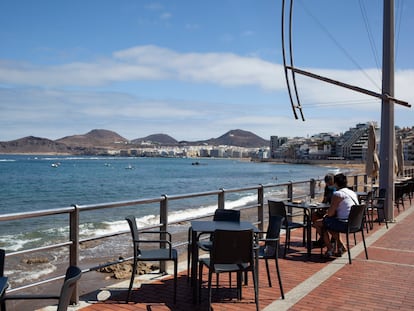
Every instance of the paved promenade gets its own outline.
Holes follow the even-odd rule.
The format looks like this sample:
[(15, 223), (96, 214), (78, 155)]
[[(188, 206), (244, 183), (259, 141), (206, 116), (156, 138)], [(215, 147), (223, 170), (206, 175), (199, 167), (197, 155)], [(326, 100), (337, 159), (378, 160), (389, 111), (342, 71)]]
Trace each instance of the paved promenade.
[[(301, 232), (297, 231), (293, 235), (293, 247), (286, 259), (279, 259), (286, 299), (281, 300), (276, 275), (273, 270), (274, 287), (268, 288), (264, 264), (260, 262), (259, 283), (260, 309), (266, 311), (275, 310), (414, 310), (414, 201), (412, 207), (407, 197), (404, 208), (400, 213), (395, 209), (395, 222), (390, 224), (388, 229), (382, 224), (374, 223), (374, 229), (366, 235), (369, 259), (366, 260), (360, 234), (357, 234), (357, 245), (351, 248), (353, 262), (349, 265), (347, 254), (340, 258), (325, 259), (321, 256), (320, 249), (313, 249), (311, 257), (307, 257), (305, 248), (301, 244)], [(192, 304), (191, 288), (187, 280), (186, 271), (182, 271), (179, 276), (177, 302), (175, 306), (172, 302), (173, 284), (171, 277), (145, 282), (139, 288), (134, 290), (130, 304), (124, 302), (127, 290), (127, 281), (112, 287), (103, 288), (98, 292), (84, 296), (80, 307), (81, 311), (130, 310), (162, 311), (169, 310), (206, 310), (207, 290), (203, 289), (203, 298), (201, 304)], [(238, 301), (235, 296), (235, 290), (220, 289), (220, 293), (213, 290), (212, 306), (215, 311), (226, 310), (255, 310), (252, 282), (243, 287), (243, 299)], [(224, 274), (220, 278), (220, 283), (224, 288), (229, 284)], [(353, 237), (350, 242), (353, 246)]]

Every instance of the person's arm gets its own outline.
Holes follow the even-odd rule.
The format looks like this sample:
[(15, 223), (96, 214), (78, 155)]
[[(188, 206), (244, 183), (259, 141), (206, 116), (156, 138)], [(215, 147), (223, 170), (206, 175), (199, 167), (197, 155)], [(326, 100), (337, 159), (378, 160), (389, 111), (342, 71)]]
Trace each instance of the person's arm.
[(326, 215), (329, 217), (334, 217), (336, 214), (337, 206), (338, 208), (339, 204), (342, 200), (342, 198), (338, 196), (334, 193), (332, 197), (330, 207), (329, 207)]

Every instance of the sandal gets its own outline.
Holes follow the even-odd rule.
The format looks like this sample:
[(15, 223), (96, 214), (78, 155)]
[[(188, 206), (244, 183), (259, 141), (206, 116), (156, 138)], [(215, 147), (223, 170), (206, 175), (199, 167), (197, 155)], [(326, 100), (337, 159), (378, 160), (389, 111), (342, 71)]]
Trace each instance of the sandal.
[(347, 252), (347, 249), (343, 246), (345, 245), (340, 244), (342, 245), (339, 245), (338, 250), (335, 254), (335, 257), (342, 257), (343, 253)]
[(347, 251), (346, 247), (342, 244), (341, 243), (338, 247), (338, 251), (343, 253), (347, 252)]
[(333, 251), (331, 250), (327, 250), (325, 253), (324, 257), (327, 258), (328, 258), (333, 256)]

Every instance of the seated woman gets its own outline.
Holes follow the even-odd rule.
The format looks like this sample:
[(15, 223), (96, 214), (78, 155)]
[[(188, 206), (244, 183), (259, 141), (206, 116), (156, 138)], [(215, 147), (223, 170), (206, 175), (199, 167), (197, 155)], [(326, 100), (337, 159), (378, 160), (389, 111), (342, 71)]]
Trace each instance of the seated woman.
[[(324, 215), (325, 215), (326, 211), (325, 209), (319, 209), (321, 210), (317, 210), (312, 213), (312, 225), (316, 230), (319, 236), (319, 240), (313, 242), (313, 247), (323, 247), (324, 245), (321, 222)], [(331, 203), (331, 199), (335, 190), (336, 190), (334, 182), (334, 175), (330, 173), (324, 177), (324, 179), (325, 185), (323, 198), (322, 203), (326, 203), (330, 204)]]
[(321, 222), (317, 222), (322, 229), (324, 242), (327, 247), (326, 257), (333, 256), (335, 251), (334, 246), (330, 243), (331, 239), (328, 233), (331, 233), (332, 237), (336, 242), (338, 256), (343, 254), (346, 250), (340, 237), (340, 235), (337, 231), (342, 231), (347, 228), (344, 220), (347, 220), (352, 206), (358, 204), (358, 198), (355, 192), (347, 188), (347, 177), (341, 173), (334, 176), (334, 182), (337, 188), (332, 197), (331, 204)]

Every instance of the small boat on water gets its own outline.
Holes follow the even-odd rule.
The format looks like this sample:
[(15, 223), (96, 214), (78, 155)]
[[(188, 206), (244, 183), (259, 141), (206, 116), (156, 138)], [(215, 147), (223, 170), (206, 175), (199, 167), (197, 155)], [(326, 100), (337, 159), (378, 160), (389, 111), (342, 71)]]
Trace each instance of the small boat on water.
[(129, 169), (130, 170), (135, 168), (131, 165), (129, 165), (125, 167), (125, 169)]
[(56, 168), (60, 166), (60, 162), (55, 162), (57, 163), (53, 163), (52, 162), (51, 167)]

